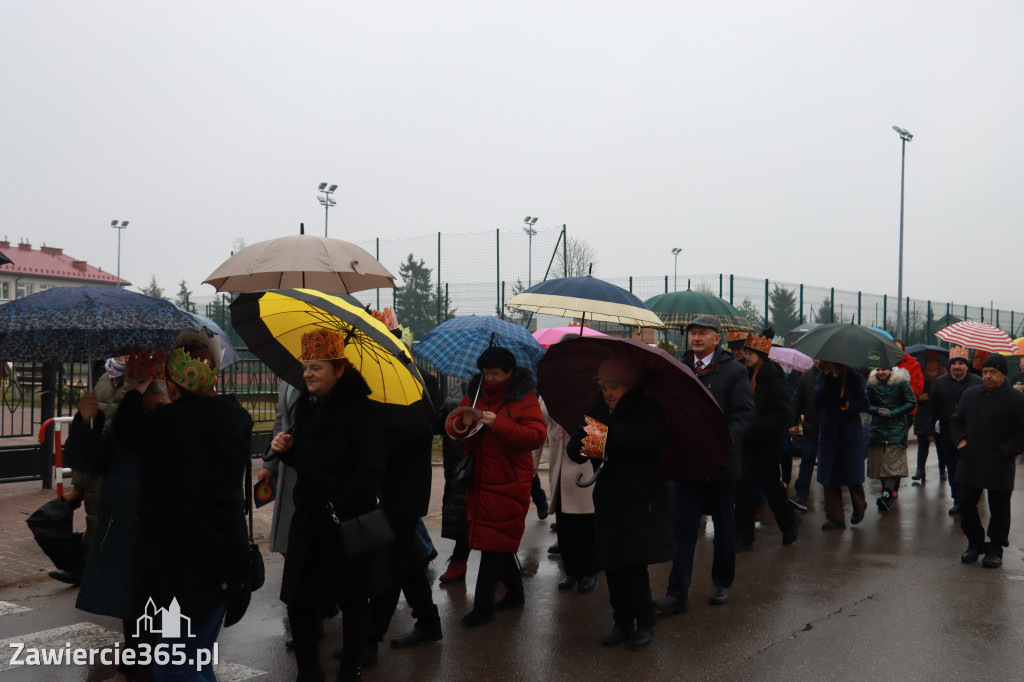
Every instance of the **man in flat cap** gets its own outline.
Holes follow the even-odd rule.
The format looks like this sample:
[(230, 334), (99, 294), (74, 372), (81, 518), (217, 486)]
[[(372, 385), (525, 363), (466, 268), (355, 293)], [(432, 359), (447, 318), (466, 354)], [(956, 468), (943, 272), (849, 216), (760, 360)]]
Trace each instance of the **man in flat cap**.
[(666, 597), (655, 601), (655, 608), (664, 613), (685, 613), (688, 609), (688, 590), (691, 582), (695, 549), (702, 515), (710, 512), (715, 528), (712, 580), (715, 587), (709, 601), (719, 606), (728, 602), (735, 573), (736, 538), (735, 519), (736, 486), (740, 476), (741, 442), (754, 417), (754, 401), (745, 366), (721, 348), (721, 326), (718, 318), (708, 315), (695, 317), (686, 327), (690, 350), (684, 355), (683, 362), (693, 368), (699, 380), (706, 386), (722, 409), (732, 440), (724, 465), (703, 480), (670, 483), (673, 510), (676, 547)]
[[(951, 420), (951, 436), (959, 455), (956, 471), (961, 527), (970, 544), (961, 556), (962, 563), (973, 563), (984, 553), (983, 566), (994, 569), (1002, 565), (1002, 548), (1007, 546), (1011, 517), (1011, 498), (1014, 485), (1016, 455), (1024, 451), (1024, 393), (1014, 390), (1006, 380), (1008, 369), (1006, 356), (991, 353), (982, 364), (982, 386), (975, 386), (965, 391)], [(987, 530), (989, 542), (985, 543), (986, 532), (979, 519), (978, 506), (982, 490), (987, 491), (990, 518)]]

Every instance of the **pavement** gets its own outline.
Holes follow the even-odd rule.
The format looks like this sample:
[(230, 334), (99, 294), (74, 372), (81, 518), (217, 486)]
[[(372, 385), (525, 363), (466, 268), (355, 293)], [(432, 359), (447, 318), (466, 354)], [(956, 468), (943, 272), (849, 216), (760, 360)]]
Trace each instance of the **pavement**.
[[(453, 543), (440, 538), (441, 469), (435, 466), (432, 502), (426, 522), (441, 556), (428, 568), (444, 629), (444, 641), (406, 651), (381, 647), (379, 665), (363, 673), (366, 680), (565, 679), (721, 680), (1024, 679), (1024, 504), (1015, 496), (1010, 544), (1000, 570), (961, 564), (959, 557), (966, 544), (955, 518), (948, 517), (948, 484), (939, 481), (934, 456), (924, 486), (912, 486), (907, 479), (892, 513), (879, 514), (872, 501), (880, 492), (877, 482), (868, 481), (869, 509), (861, 525), (824, 533), (821, 488), (815, 484), (797, 543), (785, 548), (770, 513), (757, 533), (754, 551), (740, 554), (730, 603), (721, 607), (708, 604), (713, 526), (699, 540), (688, 614), (659, 616), (653, 645), (645, 652), (600, 646), (599, 640), (612, 626), (604, 577), (591, 595), (555, 589), (562, 574), (558, 556), (546, 554), (556, 537), (532, 507), (519, 554), (525, 577), (526, 607), (499, 613), (492, 624), (470, 630), (458, 621), (471, 608), (478, 557), (471, 557), (467, 583), (437, 584)], [(120, 639), (120, 622), (75, 610), (76, 589), (46, 578), (49, 563), (36, 547), (23, 520), (54, 494), (35, 483), (0, 484), (0, 672), (5, 680), (104, 680), (114, 672), (109, 666), (51, 666), (46, 669), (10, 666), (10, 643), (26, 642), (41, 646), (109, 646)], [(284, 608), (278, 597), (283, 560), (265, 550), (272, 505), (256, 511), (256, 534), (262, 541), (268, 577), (241, 623), (220, 633), (220, 681), (294, 679), (294, 659), (283, 647), (288, 634)], [(337, 668), (329, 653), (341, 645), (341, 618), (326, 620), (321, 656), (329, 680)], [(651, 584), (656, 598), (664, 594), (669, 565), (651, 566)], [(404, 601), (396, 614), (389, 637), (403, 633), (413, 622)]]

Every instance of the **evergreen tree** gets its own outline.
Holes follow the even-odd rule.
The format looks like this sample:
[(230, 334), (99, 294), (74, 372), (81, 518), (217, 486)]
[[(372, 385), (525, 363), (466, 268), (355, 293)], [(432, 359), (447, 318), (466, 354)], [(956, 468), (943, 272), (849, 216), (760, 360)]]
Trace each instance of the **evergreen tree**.
[(831, 297), (825, 297), (822, 303), (815, 314), (815, 318), (814, 321), (822, 324), (826, 324), (834, 322), (834, 312), (832, 308)]
[(400, 323), (410, 328), (415, 338), (419, 339), (438, 324), (437, 295), (431, 284), (432, 269), (426, 267), (424, 259), (417, 260), (410, 253), (406, 261), (399, 266), (399, 278), (404, 285), (395, 289), (395, 313)]
[(151, 297), (167, 300), (164, 296), (164, 290), (157, 283), (155, 275), (152, 275), (151, 281), (148, 286), (140, 288), (140, 292)]
[(737, 308), (737, 309), (747, 320), (753, 329), (758, 332), (765, 327), (764, 320), (758, 309), (748, 296)]
[(769, 296), (769, 307), (772, 319), (771, 325), (777, 335), (784, 335), (799, 323), (796, 297), (794, 292), (784, 287), (780, 287), (776, 284)]
[(182, 279), (179, 284), (179, 291), (174, 302), (179, 307), (187, 311), (194, 311), (194, 306), (191, 302), (192, 291), (188, 289), (186, 281)]

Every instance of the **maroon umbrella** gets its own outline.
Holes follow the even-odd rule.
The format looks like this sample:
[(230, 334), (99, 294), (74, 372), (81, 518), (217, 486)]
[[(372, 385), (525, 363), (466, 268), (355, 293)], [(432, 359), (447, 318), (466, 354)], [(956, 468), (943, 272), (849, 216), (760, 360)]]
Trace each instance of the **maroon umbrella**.
[(670, 440), (661, 453), (663, 471), (668, 479), (678, 481), (704, 478), (725, 463), (731, 439), (720, 407), (691, 369), (662, 350), (634, 339), (620, 339), (609, 337), (584, 337), (553, 344), (538, 364), (538, 387), (550, 415), (571, 434), (584, 424), (584, 416), (600, 396), (600, 390), (594, 378), (602, 361), (614, 357), (628, 358), (639, 369), (644, 394), (658, 401), (670, 428)]

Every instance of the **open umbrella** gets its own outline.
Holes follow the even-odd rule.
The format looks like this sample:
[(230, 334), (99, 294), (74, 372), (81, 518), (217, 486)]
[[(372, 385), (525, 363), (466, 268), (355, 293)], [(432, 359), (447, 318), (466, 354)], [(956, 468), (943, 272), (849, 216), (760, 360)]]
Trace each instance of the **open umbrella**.
[(795, 327), (788, 332), (785, 336), (786, 344), (791, 346), (800, 338), (808, 332), (822, 325), (821, 323), (811, 322), (806, 322)]
[(208, 336), (217, 336), (222, 351), (219, 366), (222, 370), (242, 359), (224, 330), (209, 317), (186, 311), (185, 312), (189, 315), (200, 325), (204, 328)]
[(942, 367), (949, 367), (949, 349), (936, 345), (918, 344), (914, 344), (906, 348), (906, 352), (916, 358), (923, 369), (929, 356), (932, 353)]
[(328, 293), (348, 293), (377, 288), (394, 288), (394, 276), (370, 254), (359, 246), (346, 241), (310, 235), (298, 234), (259, 242), (245, 247), (223, 262), (204, 282), (213, 285), (218, 292), (260, 291), (293, 288), (306, 288)]
[(813, 359), (804, 353), (794, 348), (788, 348), (776, 346), (771, 346), (769, 350), (769, 358), (784, 367), (801, 372), (806, 371), (813, 366)]
[(1013, 344), (1016, 346), (1017, 350), (1011, 353), (1009, 352), (1002, 352), (1001, 354), (1007, 355), (1020, 356), (1024, 355), (1024, 337), (1013, 339)]
[(371, 389), (370, 399), (380, 403), (399, 405), (410, 405), (424, 398), (422, 378), (402, 343), (391, 334), (385, 325), (368, 313), (356, 299), (346, 295), (330, 295), (308, 289), (286, 289), (278, 291), (242, 293), (230, 306), (233, 327), (247, 344), (249, 349), (280, 377), (295, 386), (304, 386), (301, 341), (302, 335), (318, 328), (331, 329), (343, 334), (345, 356), (362, 375)]
[(558, 342), (567, 334), (574, 334), (586, 337), (594, 336), (597, 337), (604, 337), (608, 335), (599, 331), (586, 327), (580, 327), (562, 327), (542, 329), (533, 332), (533, 336), (545, 349)]
[(712, 315), (718, 318), (724, 331), (753, 331), (753, 327), (743, 315), (727, 301), (715, 295), (688, 290), (657, 295), (646, 300), (646, 304), (667, 326), (683, 328), (697, 317), (703, 315)]
[(875, 326), (869, 326), (868, 329), (876, 332), (891, 340), (894, 338), (892, 334), (886, 330)]
[(184, 330), (200, 331), (201, 327), (192, 317), (169, 302), (117, 287), (104, 286), (55, 287), (12, 301), (0, 307), (0, 357), (7, 361), (91, 362), (92, 358), (106, 358), (126, 354), (136, 349), (169, 350), (177, 334)]
[(614, 357), (628, 358), (640, 371), (645, 393), (659, 403), (670, 428), (671, 436), (661, 454), (663, 472), (671, 480), (687, 480), (704, 478), (724, 463), (731, 440), (720, 408), (710, 393), (689, 368), (664, 351), (634, 339), (585, 337), (553, 345), (538, 365), (538, 388), (552, 417), (571, 434), (584, 424), (584, 416), (599, 397), (600, 390), (594, 378), (602, 361)]
[(413, 353), (427, 360), (444, 375), (469, 379), (478, 372), (476, 362), (482, 352), (492, 345), (505, 347), (516, 356), (517, 366), (525, 367), (535, 374), (537, 361), (544, 355), (545, 349), (533, 337), (526, 328), (494, 317), (463, 316), (447, 320), (430, 331), (414, 346)]
[(881, 334), (866, 327), (848, 323), (836, 323), (824, 324), (807, 333), (794, 344), (793, 348), (815, 359), (837, 363), (854, 367), (864, 367), (877, 362), (884, 366), (894, 367), (904, 356), (904, 352), (890, 340)]
[(1016, 353), (1018, 349), (1009, 335), (996, 327), (981, 322), (967, 321), (961, 321), (948, 326), (936, 332), (936, 336), (945, 341), (978, 350), (984, 350), (990, 353), (997, 353), (1001, 352)]
[(586, 320), (607, 321), (629, 326), (663, 328), (665, 323), (637, 297), (620, 287), (589, 275), (584, 277), (559, 278), (540, 282), (513, 297), (506, 305), (510, 309), (567, 317), (580, 317)]

